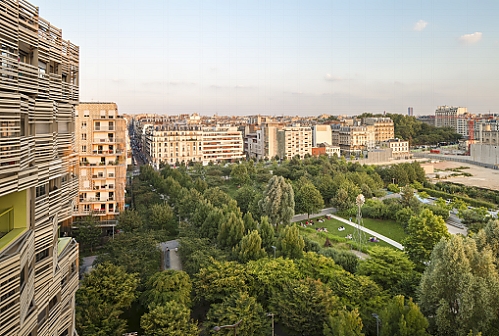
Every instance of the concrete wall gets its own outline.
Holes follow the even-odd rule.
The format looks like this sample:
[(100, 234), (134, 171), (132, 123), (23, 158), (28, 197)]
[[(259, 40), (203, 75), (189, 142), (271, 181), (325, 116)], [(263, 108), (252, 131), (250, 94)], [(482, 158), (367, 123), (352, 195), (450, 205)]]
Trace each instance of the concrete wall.
[(470, 147), (470, 156), (473, 161), (479, 162), (491, 165), (497, 166), (499, 162), (499, 145), (472, 144)]

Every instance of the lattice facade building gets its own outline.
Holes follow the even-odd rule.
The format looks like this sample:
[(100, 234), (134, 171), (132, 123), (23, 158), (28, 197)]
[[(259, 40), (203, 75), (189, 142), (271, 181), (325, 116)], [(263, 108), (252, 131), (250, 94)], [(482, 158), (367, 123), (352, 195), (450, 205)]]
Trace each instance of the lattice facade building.
[(0, 335), (74, 335), (74, 299), (78, 284), (78, 244), (70, 237), (59, 238), (59, 229), (61, 225), (70, 223), (72, 214), (72, 202), (78, 191), (78, 178), (75, 172), (77, 158), (74, 146), (74, 113), (78, 100), (79, 48), (70, 42), (62, 39), (62, 31), (39, 16), (38, 8), (23, 0), (1, 0), (0, 5)]

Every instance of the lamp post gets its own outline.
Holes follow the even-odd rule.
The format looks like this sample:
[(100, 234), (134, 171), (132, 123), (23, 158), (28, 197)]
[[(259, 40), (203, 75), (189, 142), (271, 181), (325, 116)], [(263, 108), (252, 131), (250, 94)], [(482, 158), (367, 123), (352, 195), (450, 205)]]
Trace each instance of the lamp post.
[(276, 251), (277, 247), (275, 246), (271, 246), (271, 247), (273, 250), (274, 256), (274, 260), (276, 257)]
[(372, 313), (372, 315), (376, 320), (376, 325), (377, 329), (376, 327), (377, 332), (376, 335), (379, 336), (379, 327), (380, 319), (378, 314), (374, 313)]
[(238, 326), (242, 323), (242, 320), (239, 320), (239, 321), (232, 325), (216, 326), (212, 329), (212, 330), (217, 332), (223, 329), (234, 329), (234, 336), (237, 336), (237, 330)]
[(275, 334), (275, 330), (274, 317), (275, 314), (271, 313), (267, 313), (267, 317), (271, 317), (272, 319), (272, 336), (276, 335)]

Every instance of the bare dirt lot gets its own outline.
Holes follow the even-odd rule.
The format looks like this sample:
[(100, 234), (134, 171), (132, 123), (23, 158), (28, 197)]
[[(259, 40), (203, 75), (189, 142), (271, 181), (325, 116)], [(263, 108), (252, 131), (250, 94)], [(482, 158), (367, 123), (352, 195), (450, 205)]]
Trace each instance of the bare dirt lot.
[[(490, 169), (465, 163), (445, 161), (434, 162), (435, 173), (426, 175), (434, 182), (443, 181), (458, 183), (468, 186), (473, 186), (486, 188), (495, 190), (499, 190), (499, 170)], [(446, 169), (459, 167), (469, 167), (469, 169), (463, 169), (459, 171), (473, 174), (469, 177), (459, 176), (450, 177), (449, 175), (457, 172), (449, 171), (443, 171)], [(439, 174), (440, 177), (447, 176), (445, 179), (435, 179), (435, 175)]]

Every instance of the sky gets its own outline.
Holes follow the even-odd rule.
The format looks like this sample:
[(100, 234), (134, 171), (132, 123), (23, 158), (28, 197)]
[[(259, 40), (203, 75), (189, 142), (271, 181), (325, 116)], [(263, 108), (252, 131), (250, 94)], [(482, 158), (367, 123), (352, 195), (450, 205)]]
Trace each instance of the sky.
[(318, 115), (322, 114), (349, 115), (366, 112), (379, 113), (406, 113), (410, 105), (416, 115), (433, 114), (437, 106), (443, 105), (467, 107), (472, 113), (499, 113), (499, 0), (203, 0), (30, 0), (39, 10), (41, 16), (63, 30), (63, 37), (80, 47), (80, 101), (117, 102), (120, 113), (149, 113), (168, 114), (191, 113), (229, 115)]

